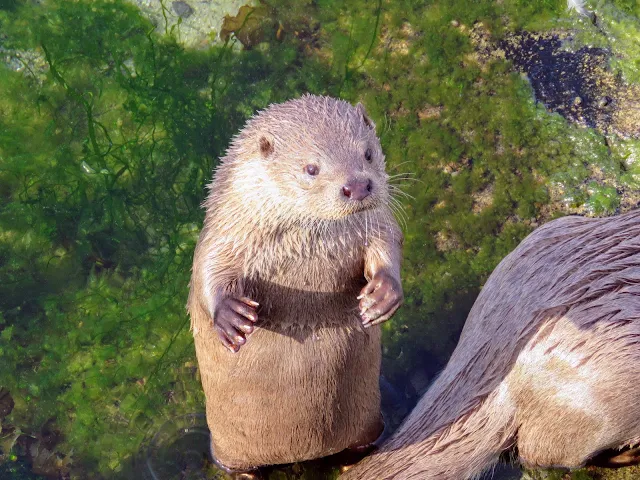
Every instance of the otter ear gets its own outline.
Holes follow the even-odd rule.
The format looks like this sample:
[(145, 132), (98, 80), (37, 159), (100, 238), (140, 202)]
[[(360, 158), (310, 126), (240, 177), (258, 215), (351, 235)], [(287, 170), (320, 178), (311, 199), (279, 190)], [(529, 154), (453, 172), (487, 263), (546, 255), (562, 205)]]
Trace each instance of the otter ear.
[(259, 141), (259, 147), (260, 153), (263, 158), (269, 158), (273, 154), (274, 150), (275, 139), (270, 133), (265, 133), (260, 136)]
[(362, 118), (366, 126), (368, 127), (375, 132), (375, 127), (376, 129), (375, 123), (371, 120), (366, 111), (364, 107), (360, 102), (356, 106), (356, 110), (358, 113)]

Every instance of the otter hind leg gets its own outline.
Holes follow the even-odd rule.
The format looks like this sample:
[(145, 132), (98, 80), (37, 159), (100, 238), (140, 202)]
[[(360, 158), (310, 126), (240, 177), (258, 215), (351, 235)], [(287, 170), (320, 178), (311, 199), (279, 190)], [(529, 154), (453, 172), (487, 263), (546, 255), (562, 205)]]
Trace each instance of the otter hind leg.
[(375, 424), (364, 433), (359, 441), (349, 446), (346, 450), (357, 453), (362, 452), (369, 452), (375, 448), (385, 436), (386, 430), (384, 420), (381, 415), (379, 423)]
[(573, 405), (556, 393), (538, 391), (530, 393), (526, 402), (519, 410), (519, 423), (517, 445), (520, 461), (526, 466), (532, 468), (550, 468), (554, 467), (577, 468), (583, 467), (595, 452), (602, 449), (600, 435), (605, 428), (604, 417), (597, 415), (598, 409), (581, 404), (577, 399)]
[(622, 451), (616, 450), (614, 451), (608, 450), (597, 455), (588, 461), (588, 464), (599, 467), (610, 468), (618, 468), (632, 466), (640, 464), (640, 446), (627, 449)]
[(263, 480), (265, 477), (262, 471), (258, 468), (250, 470), (236, 470), (230, 469), (226, 467), (214, 459), (214, 462), (219, 470), (223, 471), (226, 475), (229, 480)]
[(350, 446), (335, 456), (335, 464), (339, 465), (341, 473), (345, 472), (377, 449), (381, 442), (386, 437), (387, 429), (383, 418), (380, 423), (371, 429), (363, 436), (362, 440)]
[[(638, 402), (637, 343), (630, 343), (628, 339), (637, 335), (628, 322), (580, 328), (581, 314), (569, 312), (562, 317), (549, 320), (550, 327), (539, 327), (540, 334), (532, 338), (521, 352), (509, 375), (510, 389), (516, 402), (518, 413), (518, 451), (524, 464), (531, 467), (555, 467), (578, 468), (583, 466), (597, 453), (617, 445), (628, 444), (625, 440), (638, 438), (638, 414), (640, 410)], [(596, 306), (588, 309), (589, 315), (594, 316), (600, 307)]]
[(217, 459), (213, 451), (212, 447), (210, 452), (211, 456), (211, 459), (218, 469), (225, 473), (227, 477), (231, 480), (263, 480), (264, 476), (260, 468), (243, 469), (241, 470), (231, 468), (225, 465)]
[(227, 474), (230, 478), (230, 480), (261, 480), (264, 478), (261, 474), (259, 470), (254, 471), (240, 472), (229, 473)]

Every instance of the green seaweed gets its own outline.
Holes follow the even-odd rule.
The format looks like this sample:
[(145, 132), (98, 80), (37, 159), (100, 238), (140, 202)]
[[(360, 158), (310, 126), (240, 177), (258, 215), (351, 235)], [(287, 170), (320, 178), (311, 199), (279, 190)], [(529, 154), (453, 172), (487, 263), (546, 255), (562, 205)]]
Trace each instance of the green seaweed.
[[(113, 478), (131, 475), (135, 457), (150, 435), (169, 418), (204, 409), (185, 305), (193, 249), (204, 216), (200, 206), (213, 168), (236, 131), (257, 110), (308, 91), (362, 102), (376, 123), (392, 174), (413, 174), (396, 180), (407, 195), (399, 198), (404, 205), (406, 242), (403, 271), (406, 305), (384, 328), (384, 371), (392, 381), (409, 389), (407, 379), (420, 367), (435, 372), (445, 364), (472, 303), (490, 272), (537, 224), (566, 213), (610, 214), (630, 204), (628, 192), (638, 190), (638, 142), (604, 138), (601, 134), (572, 125), (535, 102), (529, 84), (503, 60), (478, 61), (469, 33), (478, 21), (496, 38), (516, 29), (551, 30), (571, 19), (561, 1), (450, 2), (321, 0), (316, 2), (264, 1), (269, 20), (259, 25), (262, 34), (246, 42), (252, 49), (239, 49), (239, 32), (229, 32), (226, 41), (203, 50), (185, 49), (167, 19), (161, 33), (132, 6), (120, 1), (4, 2), (0, 9), (1, 48), (8, 52), (36, 52), (36, 61), (16, 56), (20, 69), (0, 64), (0, 360), (0, 385), (10, 389), (16, 407), (2, 422), (3, 432), (12, 427), (56, 451), (55, 459), (34, 458), (17, 443), (0, 453), (1, 472), (26, 472), (24, 465), (67, 473), (74, 478)], [(627, 17), (640, 14), (635, 2), (617, 1), (602, 7), (604, 19), (617, 18), (611, 34), (630, 38), (616, 44), (618, 56), (611, 66), (636, 82), (637, 60), (631, 55), (638, 30)], [(52, 427), (61, 432), (53, 446), (44, 431)]]

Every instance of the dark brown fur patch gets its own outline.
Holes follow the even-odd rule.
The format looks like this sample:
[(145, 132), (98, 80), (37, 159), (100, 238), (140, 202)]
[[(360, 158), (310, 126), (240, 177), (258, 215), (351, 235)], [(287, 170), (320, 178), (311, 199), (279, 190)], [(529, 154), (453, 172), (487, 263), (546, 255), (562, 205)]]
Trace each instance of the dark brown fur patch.
[(273, 154), (274, 150), (274, 146), (272, 141), (269, 141), (266, 137), (262, 136), (259, 141), (260, 151), (263, 157), (266, 158)]
[(371, 120), (362, 104), (358, 103), (356, 106), (356, 108), (358, 112), (362, 117), (362, 119), (365, 125), (372, 130), (375, 130), (375, 123)]

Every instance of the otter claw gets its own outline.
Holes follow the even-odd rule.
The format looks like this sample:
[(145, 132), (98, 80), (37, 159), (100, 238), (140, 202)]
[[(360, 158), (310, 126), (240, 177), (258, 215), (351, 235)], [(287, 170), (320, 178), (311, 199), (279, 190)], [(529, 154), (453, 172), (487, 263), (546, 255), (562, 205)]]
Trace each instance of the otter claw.
[(214, 328), (222, 344), (235, 354), (246, 342), (247, 338), (254, 330), (254, 324), (258, 319), (256, 309), (259, 305), (258, 303), (245, 297), (237, 298), (227, 297), (220, 302), (214, 314)]
[(385, 272), (377, 272), (366, 286), (362, 290), (358, 298), (360, 299), (360, 315), (362, 319), (364, 327), (369, 327), (383, 322), (389, 319), (397, 310), (401, 305), (403, 301), (403, 297), (402, 288), (399, 281)]

